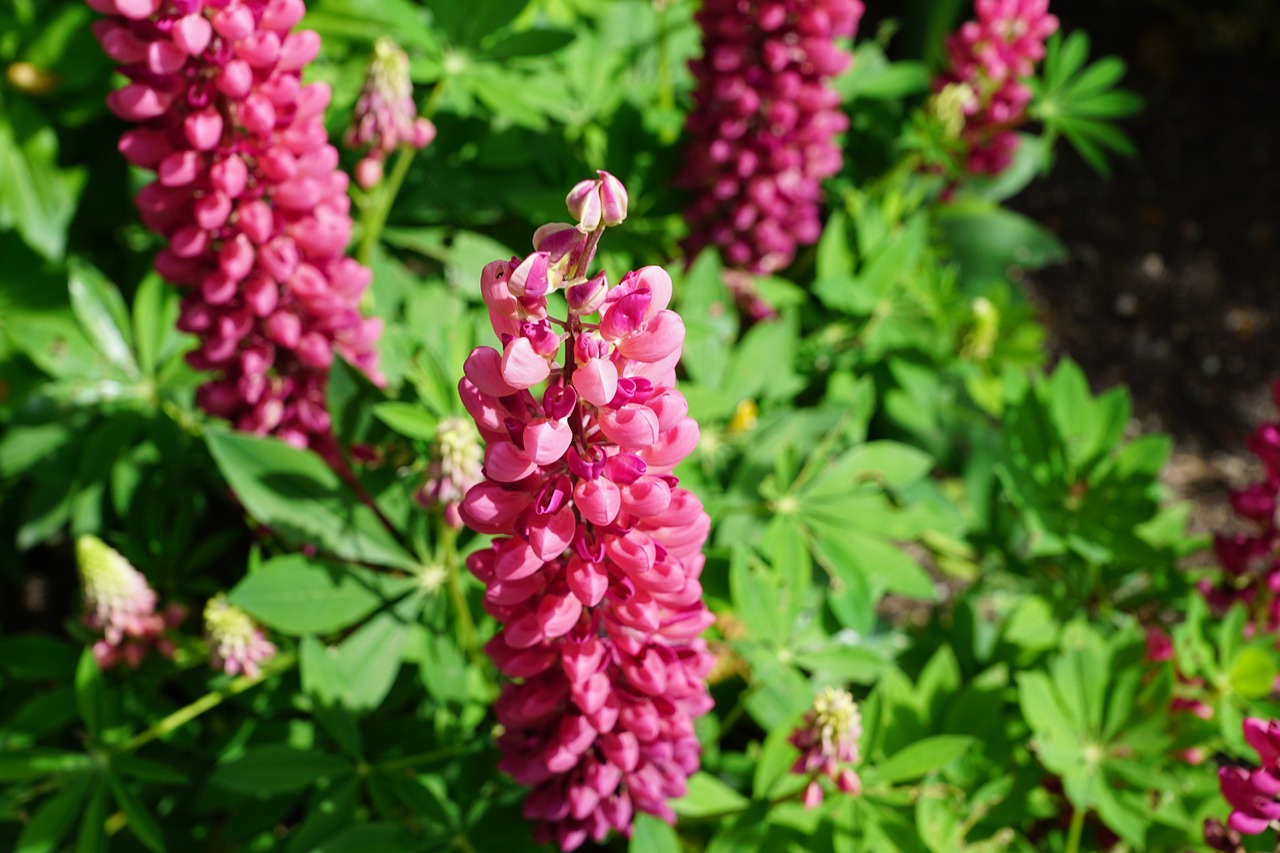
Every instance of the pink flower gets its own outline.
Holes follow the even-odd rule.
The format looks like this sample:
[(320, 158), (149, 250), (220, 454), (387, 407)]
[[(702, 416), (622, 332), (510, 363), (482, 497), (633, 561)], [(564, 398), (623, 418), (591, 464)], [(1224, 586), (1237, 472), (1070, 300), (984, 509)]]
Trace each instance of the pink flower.
[(1280, 803), (1275, 800), (1280, 791), (1280, 721), (1246, 718), (1243, 724), (1243, 733), (1246, 741), (1258, 754), (1261, 766), (1253, 769), (1237, 766), (1225, 766), (1218, 771), (1222, 795), (1233, 808), (1227, 824), (1230, 830), (1249, 835), (1260, 834), (1280, 818)]
[[(1280, 633), (1280, 563), (1276, 560), (1280, 551), (1280, 532), (1276, 518), (1277, 495), (1280, 490), (1280, 424), (1262, 424), (1245, 444), (1263, 462), (1265, 473), (1264, 480), (1228, 495), (1233, 508), (1252, 531), (1214, 535), (1214, 550), (1220, 565), (1219, 572), (1201, 580), (1198, 586), (1215, 615), (1223, 615), (1236, 604), (1244, 604), (1250, 615), (1246, 628), (1246, 636)], [(1280, 406), (1280, 381), (1273, 385), (1273, 395)]]
[(436, 127), (428, 119), (418, 116), (413, 96), (408, 57), (392, 40), (381, 37), (376, 40), (364, 83), (344, 138), (347, 147), (366, 151), (355, 172), (359, 187), (370, 189), (381, 181), (383, 160), (402, 145), (422, 150), (436, 137)]
[(301, 71), (320, 50), (315, 32), (293, 30), (305, 11), (303, 0), (89, 0), (91, 6), (109, 16), (93, 25), (100, 42), (131, 82), (107, 98), (116, 115), (138, 126), (123, 135), (119, 148), (128, 161), (156, 173), (156, 180), (137, 195), (142, 222), (167, 240), (154, 265), (167, 280), (188, 290), (177, 326), (201, 338), (201, 346), (187, 356), (193, 367), (216, 373), (199, 391), (200, 406), (247, 432), (274, 434), (295, 445), (324, 447), (332, 442), (324, 389), (335, 352), (381, 381), (374, 345), (381, 331), (380, 320), (362, 318), (357, 308), (371, 272), (343, 254), (352, 232), (346, 176), (337, 167), (339, 154), (328, 142), (322, 118), (331, 94), (326, 83), (300, 84)]
[(798, 245), (815, 243), (820, 233), (821, 180), (840, 172), (843, 154), (833, 138), (848, 128), (848, 120), (840, 110), (840, 96), (826, 82), (849, 66), (850, 56), (836, 46), (836, 39), (853, 37), (863, 10), (861, 0), (705, 0), (696, 16), (703, 32), (703, 56), (690, 64), (698, 85), (686, 127), (691, 139), (678, 183), (694, 194), (686, 214), (691, 231), (684, 245), (690, 257), (708, 245), (719, 246), (727, 265), (765, 274), (788, 266)]
[[(606, 172), (576, 188), (567, 201), (579, 224), (545, 226), (535, 235), (533, 255), (487, 265), (481, 289), (503, 349), (477, 348), (467, 360), (459, 394), (485, 441), (484, 479), (468, 491), (459, 512), (470, 528), (496, 536), (490, 548), (470, 555), (467, 567), (486, 585), (485, 607), (503, 626), (485, 648), (508, 681), (494, 709), (503, 727), (501, 769), (532, 789), (524, 806), (539, 842), (555, 841), (566, 852), (615, 830), (628, 835), (636, 809), (674, 822), (668, 799), (681, 796), (700, 759), (692, 720), (712, 707), (704, 679), (714, 660), (699, 635), (713, 620), (701, 599), (702, 546), (711, 522), (695, 496), (680, 488), (671, 470), (696, 444), (698, 429), (674, 383), (684, 326), (668, 307), (671, 278), (656, 266), (630, 272), (612, 289), (602, 274), (588, 278), (587, 271), (603, 228), (625, 216), (625, 190)], [(568, 310), (553, 322), (547, 295), (563, 288)]]
[(1013, 129), (1022, 123), (1032, 93), (1025, 82), (1045, 53), (1045, 40), (1058, 29), (1058, 18), (1048, 13), (1049, 0), (975, 0), (977, 19), (966, 23), (946, 41), (950, 67), (938, 78), (934, 109), (952, 134), (960, 138), (966, 147), (967, 169), (974, 174), (996, 175), (1003, 171), (1010, 163), (1018, 141)]
[(151, 650), (156, 650), (167, 656), (173, 653), (172, 643), (166, 635), (167, 631), (181, 622), (185, 614), (181, 608), (171, 607), (161, 614), (156, 611), (157, 597), (142, 574), (121, 555), (97, 537), (86, 535), (78, 539), (76, 545), (77, 563), (83, 586), (84, 606), (83, 622), (88, 628), (103, 635), (92, 647), (99, 666), (105, 669), (122, 662), (136, 669)]
[(802, 724), (793, 731), (788, 740), (801, 752), (792, 768), (792, 773), (809, 776), (810, 780), (804, 791), (802, 800), (806, 808), (814, 808), (823, 802), (824, 792), (818, 777), (825, 776), (842, 791), (856, 796), (861, 792), (861, 780), (851, 766), (859, 761), (859, 740), (862, 733), (860, 712), (850, 692), (827, 687), (823, 689), (814, 700), (812, 708), (806, 713)]

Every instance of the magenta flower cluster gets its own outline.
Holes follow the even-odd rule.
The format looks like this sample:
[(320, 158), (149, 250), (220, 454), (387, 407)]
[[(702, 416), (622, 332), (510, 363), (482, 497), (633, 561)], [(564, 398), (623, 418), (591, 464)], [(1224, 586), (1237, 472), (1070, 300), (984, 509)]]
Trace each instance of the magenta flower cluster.
[[(672, 470), (696, 445), (700, 432), (674, 382), (685, 331), (681, 320), (668, 306), (673, 284), (665, 271), (652, 266), (628, 273), (611, 288), (603, 271), (588, 279), (586, 273), (603, 229), (626, 218), (627, 192), (610, 174), (576, 186), (567, 201), (579, 224), (540, 227), (528, 258), (491, 262), (482, 273), (482, 293), (502, 349), (476, 348), (467, 360), (459, 394), (485, 440), (484, 481), (469, 489), (459, 512), (470, 528), (496, 536), (490, 548), (470, 555), (467, 567), (487, 586), (483, 604), (502, 627), (485, 648), (508, 681), (496, 702), (503, 770), (531, 789), (523, 813), (537, 824), (534, 837), (568, 851), (614, 830), (629, 835), (635, 810), (675, 820), (667, 800), (681, 796), (700, 759), (692, 721), (712, 707), (704, 680), (714, 661), (700, 635), (714, 620), (702, 601), (699, 579), (710, 519), (695, 496), (678, 486)], [(548, 296), (562, 289), (568, 312), (552, 317)]]
[[(1280, 632), (1280, 530), (1277, 526), (1277, 496), (1280, 492), (1280, 422), (1260, 425), (1245, 444), (1263, 463), (1265, 474), (1261, 481), (1229, 494), (1229, 499), (1237, 515), (1251, 527), (1251, 531), (1215, 535), (1214, 549), (1221, 567), (1217, 576), (1199, 581), (1199, 588), (1213, 612), (1219, 615), (1225, 614), (1234, 604), (1241, 603), (1249, 610), (1250, 618), (1246, 626), (1247, 636)], [(1275, 402), (1280, 407), (1280, 381), (1271, 387)]]
[(946, 41), (950, 68), (939, 78), (937, 89), (951, 92), (954, 106), (962, 112), (963, 122), (960, 137), (966, 149), (968, 172), (995, 176), (1007, 168), (1019, 142), (1013, 130), (1023, 121), (1032, 94), (1025, 82), (1045, 53), (1045, 42), (1059, 27), (1058, 19), (1048, 12), (1049, 0), (975, 0), (976, 20), (968, 21)]
[(323, 445), (330, 433), (324, 386), (335, 351), (379, 381), (374, 345), (381, 332), (380, 320), (361, 318), (357, 305), (370, 280), (370, 270), (343, 255), (352, 230), (346, 175), (338, 169), (338, 151), (328, 143), (323, 118), (331, 93), (326, 83), (300, 84), (301, 71), (319, 52), (318, 34), (293, 30), (305, 12), (304, 0), (89, 0), (89, 5), (110, 17), (94, 24), (98, 40), (130, 82), (107, 98), (113, 113), (139, 126), (123, 134), (118, 148), (129, 161), (157, 175), (136, 197), (143, 223), (168, 241), (155, 263), (164, 279), (190, 290), (183, 303), (178, 327), (199, 336), (202, 345), (187, 356), (193, 367), (217, 374), (198, 393), (202, 408), (248, 432), (276, 435), (294, 445)]
[(696, 16), (703, 32), (703, 56), (690, 64), (697, 83), (687, 127), (691, 140), (678, 182), (695, 196), (686, 214), (691, 231), (684, 245), (691, 256), (711, 244), (719, 247), (728, 266), (767, 274), (790, 265), (798, 245), (815, 243), (820, 233), (821, 180), (840, 172), (843, 154), (833, 138), (849, 127), (837, 94), (826, 82), (849, 66), (850, 56), (836, 45), (836, 39), (853, 37), (864, 8), (860, 0), (705, 0)]
[(1280, 721), (1246, 718), (1243, 724), (1244, 739), (1259, 756), (1260, 767), (1224, 766), (1219, 771), (1219, 781), (1222, 794), (1232, 808), (1227, 824), (1229, 830), (1248, 835), (1260, 834), (1280, 818), (1280, 803), (1275, 800), (1280, 791)]

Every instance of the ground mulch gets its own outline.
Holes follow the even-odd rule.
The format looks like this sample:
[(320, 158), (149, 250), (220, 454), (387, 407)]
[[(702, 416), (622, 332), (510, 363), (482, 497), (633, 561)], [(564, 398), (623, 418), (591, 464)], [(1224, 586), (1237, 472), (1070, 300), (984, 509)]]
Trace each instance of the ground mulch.
[(1128, 1), (1052, 4), (1067, 30), (1083, 28), (1094, 38), (1095, 52), (1122, 56), (1131, 68), (1125, 84), (1146, 98), (1145, 111), (1124, 124), (1140, 151), (1139, 158), (1117, 162), (1112, 178), (1101, 178), (1073, 153), (1065, 150), (1051, 175), (1028, 188), (1013, 205), (1053, 230), (1072, 253), (1069, 262), (1027, 275), (1028, 290), (1049, 333), (1054, 356), (1069, 355), (1081, 364), (1096, 390), (1126, 384), (1135, 396), (1136, 430), (1168, 432), (1175, 438), (1175, 454), (1164, 478), (1176, 497), (1193, 500), (1193, 529), (1203, 533), (1232, 523), (1225, 490), (1257, 478), (1262, 470), (1242, 444), (1256, 424), (1277, 417), (1269, 386), (1280, 374), (1280, 98), (1280, 21), (1266, 0), (1219, 3)]

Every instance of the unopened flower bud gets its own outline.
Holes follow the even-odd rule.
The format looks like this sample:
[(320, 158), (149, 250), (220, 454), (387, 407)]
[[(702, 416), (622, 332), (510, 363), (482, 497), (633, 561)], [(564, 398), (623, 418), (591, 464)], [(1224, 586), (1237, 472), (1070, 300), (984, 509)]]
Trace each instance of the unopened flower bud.
[(578, 229), (586, 234), (600, 227), (602, 215), (601, 199), (599, 189), (599, 180), (583, 180), (573, 187), (566, 198), (566, 204), (573, 217), (579, 221)]
[(220, 593), (209, 600), (204, 610), (204, 618), (211, 666), (233, 676), (240, 674), (255, 677), (259, 672), (261, 663), (275, 656), (277, 649), (265, 636), (260, 627), (241, 609), (229, 603), (225, 594)]
[(84, 588), (84, 625), (103, 634), (103, 638), (94, 645), (93, 652), (100, 666), (109, 667), (123, 660), (135, 668), (152, 648), (168, 651), (163, 636), (167, 626), (164, 616), (156, 612), (157, 597), (142, 574), (130, 564), (128, 560), (97, 537), (86, 534), (78, 539), (76, 545), (77, 564)]
[(601, 201), (602, 221), (606, 226), (615, 226), (621, 224), (626, 219), (628, 210), (628, 194), (625, 187), (619, 179), (605, 171), (599, 169), (599, 192)]
[(843, 792), (856, 796), (861, 793), (861, 780), (851, 768), (859, 759), (858, 741), (861, 736), (861, 717), (856, 703), (849, 692), (828, 687), (819, 693), (801, 725), (791, 734), (789, 741), (801, 751), (792, 768), (793, 773), (811, 776), (804, 798), (806, 808), (812, 808), (823, 800), (818, 776), (825, 776)]

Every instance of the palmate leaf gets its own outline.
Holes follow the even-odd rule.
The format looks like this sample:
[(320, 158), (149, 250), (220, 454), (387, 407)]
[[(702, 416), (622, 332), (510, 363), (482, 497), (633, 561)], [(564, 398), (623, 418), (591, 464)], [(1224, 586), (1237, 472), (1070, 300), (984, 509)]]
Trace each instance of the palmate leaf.
[(0, 117), (0, 230), (15, 228), (29, 246), (51, 261), (61, 259), (64, 253), (67, 227), (76, 209), (86, 174), (84, 168), (64, 169), (58, 167), (58, 141), (54, 129), (46, 123), (32, 102), (15, 93), (7, 95), (4, 110)]
[(1105, 175), (1110, 173), (1108, 152), (1132, 157), (1137, 151), (1128, 136), (1108, 122), (1137, 113), (1143, 105), (1142, 99), (1133, 92), (1116, 87), (1126, 71), (1124, 62), (1116, 57), (1106, 57), (1086, 66), (1090, 46), (1087, 35), (1077, 30), (1067, 37), (1057, 34), (1048, 43), (1041, 78), (1031, 81), (1035, 97), (1031, 110), (1033, 116), (1044, 123), (1050, 137), (1062, 135), (1094, 169)]
[(1027, 671), (1018, 676), (1018, 699), (1022, 714), (1032, 731), (1035, 753), (1045, 768), (1062, 777), (1065, 793), (1075, 807), (1096, 810), (1104, 824), (1140, 850), (1152, 818), (1147, 802), (1150, 792), (1167, 790), (1172, 787), (1162, 773), (1159, 758), (1170, 748), (1164, 718), (1171, 696), (1169, 672), (1150, 679), (1141, 634), (1131, 626), (1106, 639), (1086, 623), (1076, 621), (1063, 631), (1062, 650), (1045, 671)]
[(252, 516), (287, 540), (300, 544), (314, 544), (342, 559), (410, 570), (416, 569), (417, 563), (380, 522), (375, 512), (361, 501), (316, 454), (292, 447), (276, 439), (210, 429), (206, 435), (207, 444), (222, 473)]

